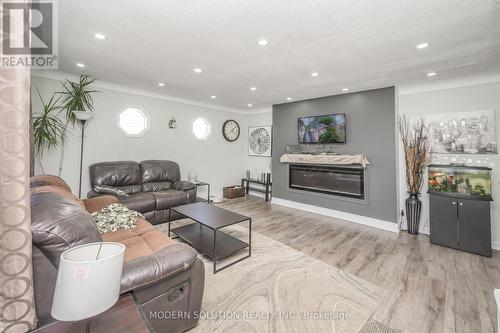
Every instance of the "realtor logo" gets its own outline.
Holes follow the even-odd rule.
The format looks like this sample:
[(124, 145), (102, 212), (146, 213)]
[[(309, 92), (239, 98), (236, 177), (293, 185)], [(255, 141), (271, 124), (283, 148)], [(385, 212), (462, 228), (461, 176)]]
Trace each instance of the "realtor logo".
[(1, 25), (2, 31), (2, 46), (0, 62), (0, 67), (30, 66), (34, 68), (57, 69), (57, 19), (56, 4), (51, 1), (32, 2), (12, 1), (6, 1), (2, 3), (2, 21)]

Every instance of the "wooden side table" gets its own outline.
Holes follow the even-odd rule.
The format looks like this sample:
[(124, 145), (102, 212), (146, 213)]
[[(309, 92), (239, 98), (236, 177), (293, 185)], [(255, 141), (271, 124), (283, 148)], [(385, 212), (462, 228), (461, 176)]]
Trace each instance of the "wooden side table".
[[(144, 321), (138, 309), (135, 304), (131, 295), (127, 295), (121, 297), (113, 307), (101, 314), (90, 319), (90, 333), (149, 333), (150, 331), (147, 325)], [(58, 321), (32, 331), (32, 333), (84, 333), (86, 328), (86, 320), (75, 322), (66, 322)]]

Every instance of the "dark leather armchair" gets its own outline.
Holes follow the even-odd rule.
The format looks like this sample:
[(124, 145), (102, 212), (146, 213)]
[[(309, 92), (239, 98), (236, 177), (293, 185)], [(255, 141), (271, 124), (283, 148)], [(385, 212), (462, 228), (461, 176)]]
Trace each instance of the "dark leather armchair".
[[(50, 314), (60, 254), (71, 247), (92, 242), (109, 241), (122, 243), (126, 247), (124, 264), (121, 282), (121, 295), (132, 293), (136, 304), (141, 310), (145, 319), (155, 332), (161, 333), (182, 332), (197, 325), (196, 312), (200, 311), (204, 285), (204, 267), (196, 252), (189, 245), (174, 242), (163, 233), (141, 218), (134, 229), (111, 232), (100, 234), (90, 214), (118, 200), (112, 196), (101, 196), (90, 199), (82, 200), (68, 192), (69, 187), (60, 178), (53, 176), (41, 176), (34, 179), (31, 192), (31, 209), (33, 253), (33, 267), (35, 302), (39, 328), (55, 321)], [(163, 320), (154, 313), (167, 311), (189, 313), (191, 318)]]
[[(154, 224), (167, 222), (169, 217), (169, 209), (176, 206), (196, 202), (196, 185), (190, 182), (181, 181), (180, 170), (178, 164), (172, 161), (160, 160), (147, 160), (142, 162), (127, 161), (105, 162), (93, 164), (89, 167), (91, 187), (94, 189), (96, 185), (109, 187), (125, 192), (127, 196), (117, 196), (120, 203), (143, 214), (147, 220)], [(88, 198), (102, 195), (92, 189), (88, 194)], [(172, 212), (171, 219), (180, 218), (180, 216)]]

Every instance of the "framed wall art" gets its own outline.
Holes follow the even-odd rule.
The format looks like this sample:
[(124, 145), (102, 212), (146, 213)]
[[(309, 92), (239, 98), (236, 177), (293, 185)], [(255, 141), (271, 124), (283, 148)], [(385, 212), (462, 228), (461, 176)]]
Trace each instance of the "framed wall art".
[(441, 113), (424, 116), (425, 120), (429, 125), (429, 137), (433, 152), (437, 154), (497, 154), (497, 141), (495, 124), (495, 112), (492, 110), (481, 110), (479, 111), (472, 111), (448, 113)]
[(270, 157), (272, 149), (272, 126), (250, 126), (248, 134), (248, 156), (257, 156)]

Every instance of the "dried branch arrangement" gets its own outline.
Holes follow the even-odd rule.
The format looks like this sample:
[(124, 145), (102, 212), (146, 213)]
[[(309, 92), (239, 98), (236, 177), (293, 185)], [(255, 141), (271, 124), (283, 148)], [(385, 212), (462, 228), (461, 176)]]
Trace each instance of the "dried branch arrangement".
[(428, 126), (426, 126), (423, 118), (421, 118), (411, 125), (407, 115), (401, 115), (398, 120), (398, 125), (400, 136), (404, 148), (406, 167), (406, 180), (408, 191), (411, 193), (420, 193), (424, 182), (423, 173), (428, 164), (430, 164), (432, 157), (431, 147), (428, 138)]

